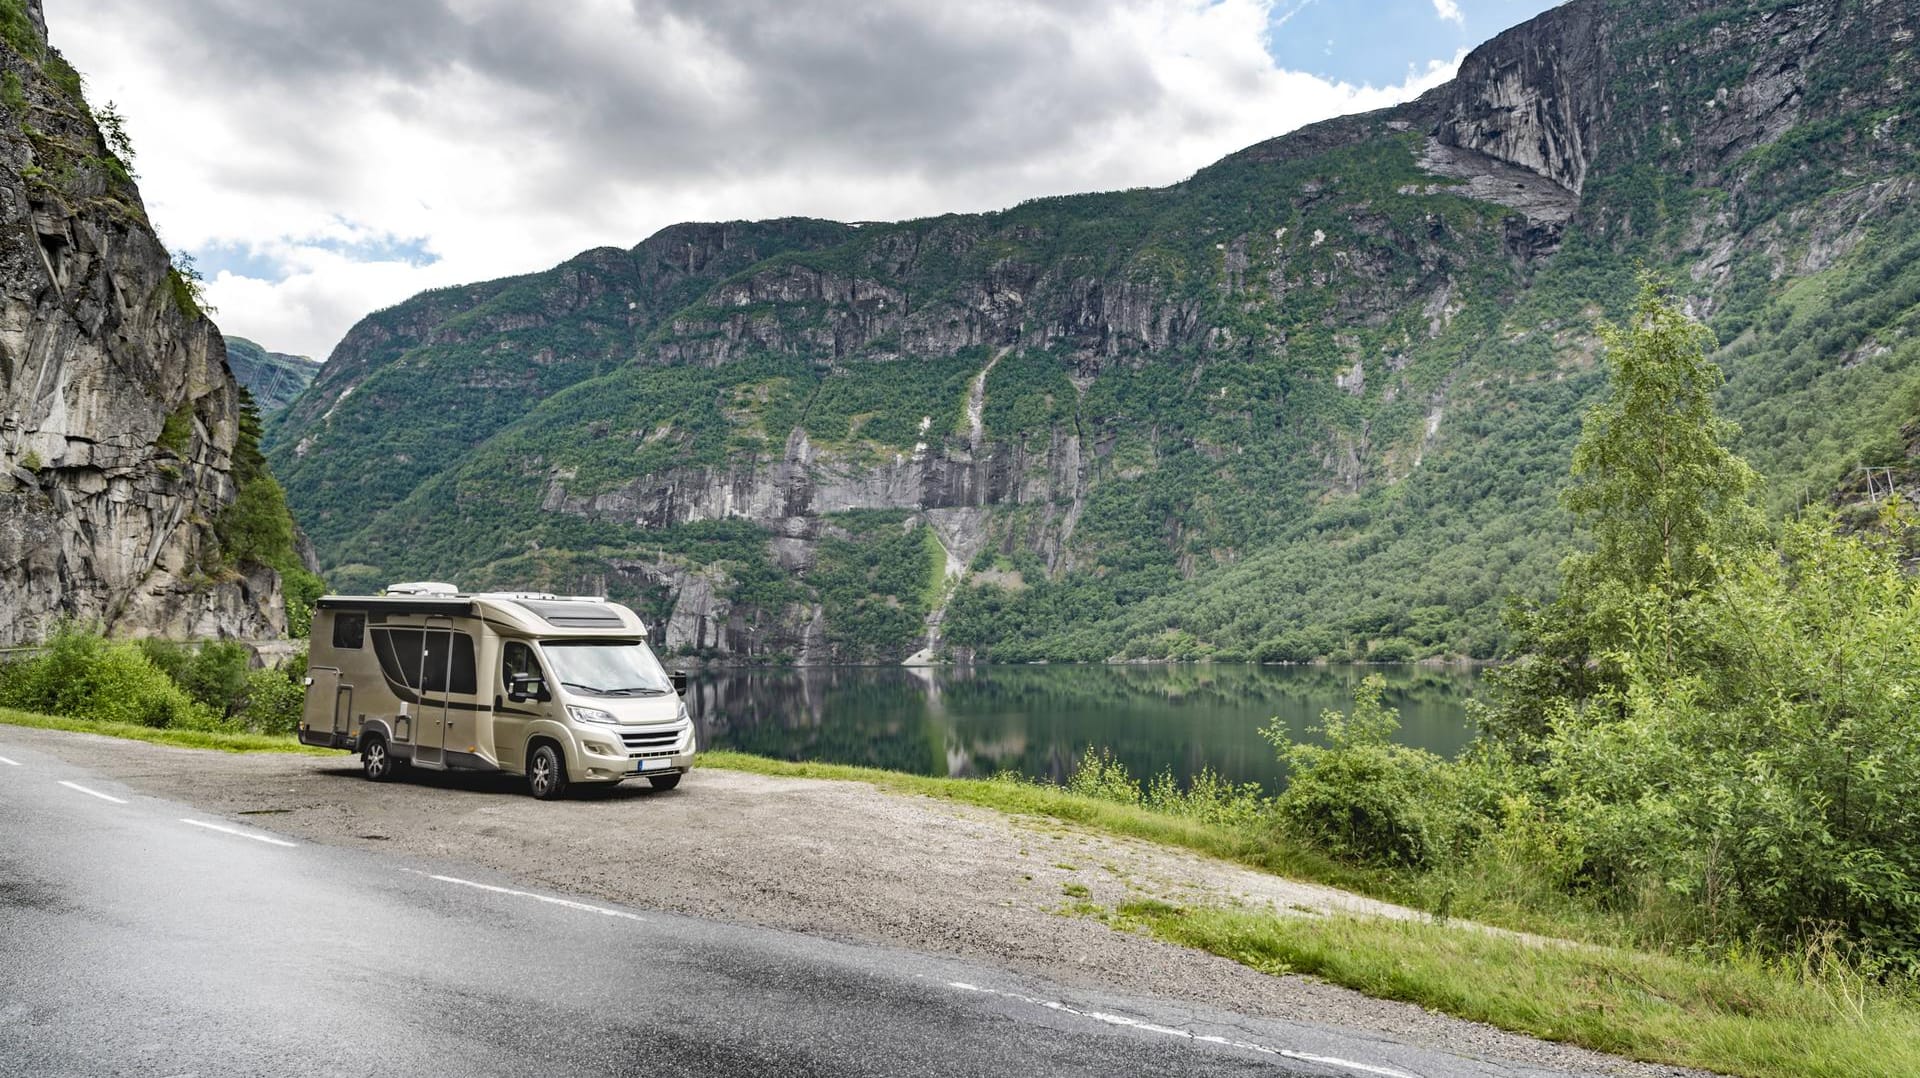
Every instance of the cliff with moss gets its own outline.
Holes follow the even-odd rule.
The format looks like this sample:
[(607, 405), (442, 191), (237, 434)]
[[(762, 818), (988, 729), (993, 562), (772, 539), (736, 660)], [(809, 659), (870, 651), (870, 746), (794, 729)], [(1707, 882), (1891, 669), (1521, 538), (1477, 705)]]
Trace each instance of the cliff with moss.
[(38, 0), (0, 1), (0, 358), (0, 646), (38, 641), (61, 619), (97, 622), (122, 635), (253, 638), (283, 636), (289, 631), (285, 574), (307, 595), (318, 582), (300, 565), (291, 518), (258, 449), (258, 426), (226, 366), (224, 340), (198, 304), (196, 281), (176, 270), (145, 215), (115, 116), (89, 108), (78, 75), (48, 43)]

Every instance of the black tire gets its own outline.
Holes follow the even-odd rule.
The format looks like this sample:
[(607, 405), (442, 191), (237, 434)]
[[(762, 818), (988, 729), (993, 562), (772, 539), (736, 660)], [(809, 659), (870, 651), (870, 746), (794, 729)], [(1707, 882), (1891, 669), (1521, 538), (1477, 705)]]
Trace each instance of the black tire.
[(370, 781), (385, 782), (392, 780), (397, 772), (396, 761), (392, 756), (385, 738), (376, 733), (362, 738), (361, 751), (363, 772)]
[(528, 760), (527, 773), (530, 793), (537, 799), (552, 800), (564, 796), (568, 785), (564, 759), (560, 751), (552, 743), (542, 742), (535, 747)]
[(649, 777), (648, 781), (654, 790), (665, 791), (674, 789), (680, 782), (683, 776), (680, 772)]

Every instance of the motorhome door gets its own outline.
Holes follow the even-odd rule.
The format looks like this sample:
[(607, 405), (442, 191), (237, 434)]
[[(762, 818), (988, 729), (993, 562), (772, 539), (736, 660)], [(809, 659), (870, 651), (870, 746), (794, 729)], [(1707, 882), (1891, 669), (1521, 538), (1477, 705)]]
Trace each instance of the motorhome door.
[(419, 656), (420, 668), (415, 684), (420, 690), (419, 714), (416, 720), (418, 734), (415, 761), (431, 764), (442, 764), (449, 731), (448, 685), (453, 632), (450, 619), (433, 617), (427, 620)]

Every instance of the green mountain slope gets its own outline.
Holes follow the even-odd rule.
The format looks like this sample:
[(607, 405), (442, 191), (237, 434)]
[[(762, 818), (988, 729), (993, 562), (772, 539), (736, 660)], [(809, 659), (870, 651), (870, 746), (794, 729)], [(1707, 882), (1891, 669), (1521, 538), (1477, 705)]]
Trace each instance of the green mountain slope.
[(321, 363), (308, 357), (268, 351), (258, 344), (245, 338), (227, 336), (227, 363), (236, 381), (249, 391), (262, 415), (269, 416), (281, 409), (312, 382), (321, 369)]
[[(556, 347), (570, 375), (451, 437), (414, 419), (467, 409), (458, 380), (542, 377), (507, 328), (468, 329), (439, 377), (414, 368), (434, 347), (371, 349), (406, 310), (414, 343), (474, 326), (470, 311), (509, 283), (427, 295), (365, 322), (274, 430), (276, 467), (342, 585), (421, 575), (610, 592), (646, 606), (673, 647), (736, 658), (897, 660), (915, 651), (1002, 659), (1208, 656), (1277, 659), (1496, 653), (1503, 597), (1546, 588), (1570, 526), (1555, 504), (1582, 410), (1600, 385), (1593, 324), (1627, 299), (1638, 266), (1665, 270), (1725, 343), (1726, 403), (1782, 509), (1830, 488), (1858, 463), (1902, 452), (1920, 284), (1913, 253), (1920, 17), (1898, 3), (1575, 0), (1477, 49), (1453, 82), (1408, 105), (1310, 127), (1238, 153), (1172, 188), (1036, 200), (1002, 213), (869, 225), (771, 251), (686, 286), (629, 332)], [(593, 318), (565, 311), (544, 332), (583, 332)], [(343, 352), (364, 369), (359, 382), (329, 382)]]

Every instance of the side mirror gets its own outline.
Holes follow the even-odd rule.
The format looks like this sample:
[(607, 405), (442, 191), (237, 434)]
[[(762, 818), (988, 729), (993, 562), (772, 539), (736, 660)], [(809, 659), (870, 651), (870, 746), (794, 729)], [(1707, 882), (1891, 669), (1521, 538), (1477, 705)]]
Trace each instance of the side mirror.
[(688, 674), (683, 671), (671, 671), (670, 676), (671, 684), (676, 694), (684, 696), (688, 686)]
[(509, 682), (508, 700), (515, 702), (524, 702), (528, 700), (547, 700), (547, 694), (542, 677), (536, 674), (521, 673), (512, 675)]

